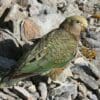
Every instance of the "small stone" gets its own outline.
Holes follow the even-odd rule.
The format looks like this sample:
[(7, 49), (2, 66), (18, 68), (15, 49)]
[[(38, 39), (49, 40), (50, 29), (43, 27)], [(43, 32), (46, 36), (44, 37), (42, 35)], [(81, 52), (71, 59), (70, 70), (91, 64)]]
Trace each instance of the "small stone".
[(0, 0), (0, 5), (3, 6), (9, 7), (11, 4), (13, 0), (9, 0), (3, 1), (5, 0)]
[(98, 79), (97, 81), (99, 88), (100, 86), (100, 79)]
[(5, 99), (7, 99), (7, 97), (4, 93), (0, 92), (0, 98)]
[(19, 98), (16, 94), (11, 91), (11, 88), (3, 88), (3, 92), (8, 95), (13, 97), (14, 98), (19, 99)]
[(7, 71), (9, 68), (10, 70), (12, 66), (16, 65), (16, 61), (12, 60), (14, 59), (9, 59), (5, 57), (0, 56), (0, 69), (4, 69), (2, 70)]
[(35, 85), (32, 85), (28, 87), (28, 91), (32, 93), (36, 92), (36, 88)]
[(56, 95), (60, 96), (65, 93), (69, 95), (67, 96), (66, 94), (67, 97), (71, 96), (73, 99), (76, 98), (77, 94), (77, 85), (73, 83), (68, 83), (66, 84), (67, 83), (63, 84), (62, 85), (57, 87), (57, 88), (52, 89), (50, 92), (50, 96), (56, 96)]
[(74, 99), (73, 96), (69, 95), (69, 93), (68, 92), (64, 92), (60, 97), (59, 100), (64, 100), (62, 99), (66, 100), (66, 98), (69, 100)]
[(61, 96), (59, 97), (55, 97), (55, 100), (66, 100), (66, 99), (67, 98), (67, 100), (71, 100), (72, 100), (70, 95), (70, 97), (63, 97)]
[(24, 82), (23, 81), (19, 81), (17, 84), (18, 86), (23, 87), (24, 86)]
[(87, 93), (87, 89), (84, 84), (81, 83), (79, 86), (79, 90), (86, 98)]
[(40, 98), (39, 93), (38, 92), (34, 92), (33, 94), (32, 92), (33, 97), (34, 97), (38, 99)]
[[(28, 40), (31, 40), (35, 38), (39, 38), (40, 36), (40, 27), (36, 22), (35, 24), (34, 20), (29, 19), (25, 19), (24, 23), (23, 24), (23, 29), (25, 33), (23, 34), (25, 34), (25, 38)], [(22, 36), (22, 38), (23, 38), (23, 37)]]
[(92, 18), (90, 18), (89, 24), (92, 25), (94, 24), (94, 19)]
[(18, 86), (14, 86), (14, 88), (13, 88), (15, 92), (16, 94), (17, 92), (17, 96), (18, 95), (24, 99), (33, 100), (32, 97), (32, 95), (27, 91), (23, 88)]
[(24, 0), (26, 1), (22, 0), (16, 0), (17, 4), (18, 4), (23, 7), (27, 7), (28, 5), (28, 1), (30, 0)]
[(88, 65), (87, 61), (82, 57), (80, 57), (74, 60), (74, 64), (75, 64), (78, 65), (76, 64), (81, 65)]
[[(87, 87), (89, 87), (94, 90), (98, 89), (98, 85), (95, 79), (95, 77), (90, 76), (93, 74), (89, 75), (88, 76), (89, 72), (91, 73), (90, 69), (86, 66), (74, 65), (76, 66), (71, 67), (72, 73), (78, 75), (78, 79), (79, 79), (84, 83), (85, 83)], [(87, 72), (88, 72), (88, 73), (87, 74)]]
[(47, 87), (45, 83), (41, 82), (40, 81), (39, 86), (38, 88), (41, 94), (41, 98), (40, 96), (41, 100), (46, 100), (47, 96)]
[(15, 100), (15, 98), (6, 94), (2, 92), (0, 92), (0, 98), (3, 100)]
[(87, 97), (88, 95), (89, 99), (94, 100), (98, 100), (97, 96), (91, 92), (89, 90), (87, 94)]
[(47, 83), (50, 84), (51, 84), (52, 81), (50, 77), (48, 77)]
[(28, 88), (34, 84), (30, 81), (26, 80), (24, 82), (24, 88)]

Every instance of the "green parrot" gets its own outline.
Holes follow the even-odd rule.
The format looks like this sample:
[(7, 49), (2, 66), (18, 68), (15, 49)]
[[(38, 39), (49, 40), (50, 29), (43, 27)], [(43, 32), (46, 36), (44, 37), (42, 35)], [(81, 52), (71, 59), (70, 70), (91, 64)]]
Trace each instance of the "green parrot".
[(80, 37), (80, 32), (85, 30), (88, 26), (87, 20), (82, 16), (72, 16), (68, 18), (60, 25), (60, 27), (59, 28), (54, 30), (46, 35), (38, 41), (34, 48), (33, 48), (20, 58), (17, 65), (16, 69), (13, 70), (6, 76), (10, 77), (9, 80), (20, 79), (26, 78), (28, 76), (39, 74), (43, 74), (52, 70), (55, 68), (62, 68), (75, 57), (77, 51), (77, 47)]

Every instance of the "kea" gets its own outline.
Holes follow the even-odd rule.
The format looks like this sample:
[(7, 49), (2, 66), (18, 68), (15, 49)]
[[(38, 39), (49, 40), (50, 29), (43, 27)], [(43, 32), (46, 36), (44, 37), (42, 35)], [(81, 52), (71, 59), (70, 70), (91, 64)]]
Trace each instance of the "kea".
[(88, 25), (86, 18), (85, 18), (82, 16), (72, 16), (68, 18), (67, 18), (60, 26), (59, 28), (52, 31), (39, 40), (37, 44), (30, 50), (19, 59), (18, 63), (16, 68), (11, 70), (9, 73), (2, 78), (3, 84), (5, 81), (5, 83), (7, 82), (6, 77), (9, 77), (9, 81), (21, 79), (25, 78), (32, 75), (43, 74), (47, 72), (49, 72), (53, 70), (53, 69), (57, 69), (57, 70), (61, 69), (74, 58), (77, 52), (77, 47), (80, 40), (80, 35), (81, 31), (85, 31), (87, 29)]

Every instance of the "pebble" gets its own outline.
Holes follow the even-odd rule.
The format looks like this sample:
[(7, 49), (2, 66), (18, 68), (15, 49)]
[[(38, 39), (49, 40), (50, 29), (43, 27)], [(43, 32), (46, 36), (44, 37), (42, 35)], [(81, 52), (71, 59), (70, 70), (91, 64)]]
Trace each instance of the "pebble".
[(79, 90), (83, 95), (85, 98), (87, 94), (87, 89), (84, 84), (80, 83), (79, 86)]
[[(85, 66), (82, 66), (76, 65), (71, 68), (73, 74), (77, 74), (78, 75), (78, 79), (79, 79), (84, 83), (85, 83), (86, 86), (89, 87), (94, 90), (98, 89), (98, 85), (95, 79), (96, 78), (94, 78), (86, 73), (87, 72), (91, 71)], [(87, 70), (86, 71), (86, 69), (87, 69)]]
[(91, 92), (89, 90), (87, 94), (87, 97), (88, 95), (89, 99), (94, 100), (98, 100), (97, 96)]
[(6, 87), (2, 89), (2, 91), (10, 96), (11, 96), (16, 99), (20, 99), (19, 98), (16, 94), (11, 91), (13, 89), (9, 88), (6, 88)]
[[(76, 85), (72, 83), (73, 84), (70, 83), (68, 84), (63, 84), (60, 86), (51, 90), (50, 93), (50, 95), (54, 96), (59, 95), (60, 96), (65, 93), (68, 94), (68, 97), (71, 96), (74, 98), (77, 96), (77, 85)], [(67, 95), (66, 94), (66, 96), (67, 96)]]
[(0, 92), (0, 98), (3, 100), (14, 100), (15, 98), (6, 94), (2, 92)]
[(34, 100), (32, 99), (32, 95), (22, 87), (16, 86), (14, 86), (13, 90), (16, 91), (14, 92), (18, 94), (16, 95), (18, 95), (24, 99), (30, 100)]
[(33, 93), (36, 92), (36, 88), (35, 85), (32, 85), (27, 88), (29, 92)]
[(38, 88), (40, 92), (41, 96), (41, 98), (40, 96), (41, 100), (46, 100), (47, 96), (47, 87), (45, 83), (41, 82), (40, 81)]

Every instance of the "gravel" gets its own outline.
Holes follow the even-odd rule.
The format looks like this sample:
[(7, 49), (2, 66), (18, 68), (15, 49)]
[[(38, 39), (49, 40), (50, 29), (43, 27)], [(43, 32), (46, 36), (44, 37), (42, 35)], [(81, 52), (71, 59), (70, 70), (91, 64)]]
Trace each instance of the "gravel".
[[(23, 53), (33, 46), (34, 46), (34, 44), (32, 40), (35, 39), (40, 38), (52, 30), (58, 28), (61, 23), (66, 19), (64, 18), (74, 15), (83, 15), (88, 19), (89, 25), (89, 30), (82, 35), (81, 37), (81, 41), (84, 46), (90, 48), (94, 49), (96, 52), (96, 58), (91, 61), (90, 62), (88, 58), (84, 57), (75, 58), (74, 63), (73, 63), (68, 66), (67, 64), (65, 69), (57, 79), (58, 80), (53, 80), (46, 76), (40, 75), (30, 77), (17, 83), (13, 86), (8, 87), (0, 88), (0, 100), (100, 100), (100, 14), (99, 17), (94, 16), (99, 13), (98, 12), (99, 6), (95, 6), (100, 4), (100, 0), (52, 0), (27, 0), (27, 2), (23, 2), (23, 0), (11, 0), (7, 0), (5, 3), (5, 0), (1, 0), (0, 3), (0, 23), (1, 21), (0, 28), (0, 69), (4, 70), (5, 72), (13, 68), (17, 61)], [(9, 9), (8, 14), (2, 19), (2, 15), (4, 17), (4, 15), (7, 9)], [(28, 31), (28, 35), (27, 33), (22, 34), (20, 33), (24, 31)], [(13, 29), (9, 26), (10, 24), (11, 27), (13, 23)], [(15, 15), (19, 15), (18, 19)], [(32, 28), (27, 28), (27, 26), (31, 27)], [(16, 10), (16, 12), (12, 11)], [(18, 4), (15, 3), (17, 2)]]

